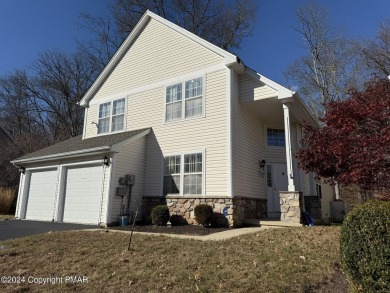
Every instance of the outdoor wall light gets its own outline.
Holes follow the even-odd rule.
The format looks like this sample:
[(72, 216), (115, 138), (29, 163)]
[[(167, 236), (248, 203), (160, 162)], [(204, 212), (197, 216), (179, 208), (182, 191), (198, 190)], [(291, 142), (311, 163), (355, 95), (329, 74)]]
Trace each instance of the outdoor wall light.
[(19, 172), (23, 174), (25, 174), (25, 169), (26, 171), (25, 167), (21, 166), (19, 168)]
[(104, 162), (102, 163), (106, 166), (109, 166), (110, 164), (110, 159), (106, 156), (105, 156), (102, 161)]
[(266, 165), (266, 161), (264, 159), (260, 161), (259, 162), (259, 166), (263, 171)]

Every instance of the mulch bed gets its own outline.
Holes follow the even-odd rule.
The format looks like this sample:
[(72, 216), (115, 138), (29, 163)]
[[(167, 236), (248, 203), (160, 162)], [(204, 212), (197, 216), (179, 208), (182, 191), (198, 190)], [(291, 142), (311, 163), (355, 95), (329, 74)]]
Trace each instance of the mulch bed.
[[(208, 235), (228, 230), (233, 228), (217, 228), (207, 227), (192, 225), (168, 226), (141, 225), (135, 225), (134, 231), (138, 232), (159, 233), (170, 234), (193, 235), (200, 236), (204, 235)], [(127, 231), (131, 231), (132, 226), (130, 225), (125, 227), (117, 226), (111, 227), (110, 229)]]

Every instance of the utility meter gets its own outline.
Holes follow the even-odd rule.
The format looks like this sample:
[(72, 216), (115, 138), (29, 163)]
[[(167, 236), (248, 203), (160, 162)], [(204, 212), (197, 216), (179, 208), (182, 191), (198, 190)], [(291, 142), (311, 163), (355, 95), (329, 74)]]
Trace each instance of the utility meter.
[(135, 175), (131, 175), (127, 174), (125, 176), (125, 184), (128, 185), (134, 185), (135, 183)]

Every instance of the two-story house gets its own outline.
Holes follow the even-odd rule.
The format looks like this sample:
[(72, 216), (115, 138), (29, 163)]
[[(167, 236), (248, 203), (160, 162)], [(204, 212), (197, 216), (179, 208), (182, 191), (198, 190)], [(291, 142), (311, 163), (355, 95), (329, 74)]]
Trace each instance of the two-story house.
[[(298, 146), (301, 134), (299, 123), (303, 121), (316, 125), (315, 121), (296, 93), (270, 80), (248, 67), (236, 56), (208, 42), (151, 12), (147, 11), (91, 87), (79, 104), (85, 108), (84, 134), (14, 160), (15, 165), (22, 168), (16, 213), (16, 218), (109, 225), (118, 222), (118, 217), (128, 202), (117, 195), (126, 189), (126, 174), (135, 175), (129, 205), (131, 211), (136, 210), (139, 197), (143, 198), (143, 216), (147, 216), (151, 206), (162, 202), (168, 205), (172, 214), (180, 215), (190, 223), (194, 221), (193, 208), (200, 203), (207, 203), (227, 218), (230, 225), (238, 226), (247, 218), (280, 218), (281, 213), (288, 213), (290, 208), (280, 205), (280, 191), (291, 197), (299, 196), (299, 191), (307, 196), (315, 195), (315, 179), (298, 169), (297, 163), (293, 155)], [(329, 211), (325, 208), (322, 212), (324, 218)], [(329, 201), (323, 193), (322, 201)]]

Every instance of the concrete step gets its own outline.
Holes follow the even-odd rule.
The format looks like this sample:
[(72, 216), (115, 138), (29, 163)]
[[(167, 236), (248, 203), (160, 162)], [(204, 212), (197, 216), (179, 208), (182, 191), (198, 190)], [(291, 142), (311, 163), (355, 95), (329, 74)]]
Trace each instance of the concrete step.
[(264, 227), (268, 226), (283, 227), (302, 227), (303, 225), (298, 223), (286, 222), (282, 222), (277, 220), (259, 219), (245, 219), (243, 223), (246, 226), (259, 227), (263, 226)]

